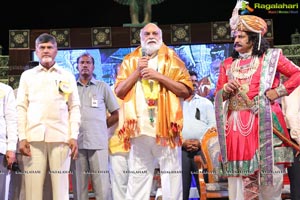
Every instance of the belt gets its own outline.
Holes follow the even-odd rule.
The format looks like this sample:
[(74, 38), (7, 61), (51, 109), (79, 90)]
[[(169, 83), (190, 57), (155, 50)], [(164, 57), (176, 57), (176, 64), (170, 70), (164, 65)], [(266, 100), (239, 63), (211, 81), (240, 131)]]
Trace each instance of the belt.
[(258, 110), (258, 99), (257, 95), (253, 100), (250, 100), (248, 96), (243, 92), (238, 92), (237, 94), (231, 97), (230, 96), (229, 102), (228, 109), (232, 111), (249, 110), (256, 114)]

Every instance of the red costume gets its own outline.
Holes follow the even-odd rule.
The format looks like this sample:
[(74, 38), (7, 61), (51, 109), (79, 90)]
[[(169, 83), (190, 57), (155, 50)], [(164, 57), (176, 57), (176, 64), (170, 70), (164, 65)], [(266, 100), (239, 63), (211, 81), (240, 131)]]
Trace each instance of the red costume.
[[(277, 102), (270, 104), (270, 109), (273, 114), (273, 120), (265, 121), (266, 124), (261, 124), (259, 120), (265, 113), (259, 113), (259, 109), (267, 109), (260, 107), (259, 101), (263, 98), (264, 94), (260, 94), (262, 88), (261, 84), (266, 84), (263, 80), (263, 76), (268, 76), (262, 71), (264, 59), (266, 55), (260, 57), (253, 68), (253, 57), (244, 60), (238, 59), (235, 61), (231, 57), (226, 59), (221, 65), (220, 69), (220, 73), (216, 89), (217, 93), (223, 92), (222, 87), (227, 83), (229, 79), (233, 78), (241, 81), (241, 91), (233, 97), (229, 98), (228, 110), (222, 111), (216, 104), (216, 111), (218, 116), (223, 115), (225, 119), (223, 126), (218, 120), (218, 131), (220, 135), (224, 129), (220, 139), (222, 159), (226, 166), (227, 172), (224, 172), (229, 176), (246, 176), (254, 173), (260, 169), (263, 162), (261, 148), (263, 148), (265, 138), (260, 136), (260, 126), (267, 127), (270, 125), (275, 126), (283, 132), (287, 138), (289, 137), (281, 109)], [(274, 78), (269, 89), (277, 88), (280, 84), (280, 73), (290, 78), (283, 84), (287, 94), (291, 93), (300, 83), (300, 73), (299, 68), (290, 61), (278, 51), (278, 61), (273, 73)], [(277, 146), (280, 153), (276, 154), (272, 159), (275, 163), (287, 163), (292, 161), (291, 148), (281, 148), (285, 145), (279, 139), (273, 139), (272, 145)], [(266, 154), (275, 153), (271, 150), (266, 150)], [(238, 64), (238, 71), (233, 70)], [(270, 67), (267, 62), (266, 68)], [(251, 76), (250, 70), (254, 71)]]

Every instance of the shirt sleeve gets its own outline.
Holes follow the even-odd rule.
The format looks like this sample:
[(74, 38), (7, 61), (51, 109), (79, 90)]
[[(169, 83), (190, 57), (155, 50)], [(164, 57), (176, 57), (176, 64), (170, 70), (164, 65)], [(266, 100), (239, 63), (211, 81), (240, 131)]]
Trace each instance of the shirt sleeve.
[(80, 124), (81, 122), (80, 104), (80, 100), (77, 85), (75, 78), (75, 77), (71, 79), (71, 82), (73, 90), (68, 101), (69, 110), (69, 114), (70, 132), (70, 138), (73, 139), (77, 139), (78, 137)]
[(19, 141), (26, 139), (26, 131), (25, 133), (26, 127), (27, 118), (28, 100), (28, 92), (25, 92), (28, 90), (25, 79), (26, 79), (24, 72), (21, 76), (17, 93), (17, 113), (18, 133)]
[(207, 108), (206, 112), (209, 113), (208, 116), (208, 123), (209, 121), (208, 126), (209, 128), (216, 127), (216, 123), (215, 112), (213, 103), (209, 100), (208, 100), (209, 102), (207, 104)]
[(16, 101), (13, 89), (10, 87), (9, 86), (5, 99), (5, 107), (4, 111), (5, 113), (5, 117), (7, 133), (7, 150), (14, 151), (16, 151), (17, 141), (18, 141), (17, 122), (17, 118)]

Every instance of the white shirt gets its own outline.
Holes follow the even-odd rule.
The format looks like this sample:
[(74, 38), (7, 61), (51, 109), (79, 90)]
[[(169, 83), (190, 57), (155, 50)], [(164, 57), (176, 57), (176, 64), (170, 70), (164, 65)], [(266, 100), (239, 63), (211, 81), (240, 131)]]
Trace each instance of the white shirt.
[[(68, 142), (70, 138), (77, 139), (79, 132), (79, 127), (81, 118), (80, 111), (80, 101), (75, 78), (73, 74), (55, 64), (53, 67), (48, 70), (40, 65), (22, 73), (20, 80), (17, 96), (18, 124), (19, 136), (19, 140), (27, 139), (29, 141), (62, 142)], [(65, 85), (71, 92), (69, 96), (64, 92), (60, 91), (61, 82), (67, 83)]]
[(282, 109), (285, 119), (287, 126), (290, 130), (291, 139), (292, 137), (300, 146), (300, 86), (299, 85), (289, 96), (285, 96), (281, 98)]
[(16, 104), (14, 92), (12, 88), (6, 84), (0, 83), (0, 153), (5, 154), (7, 150), (16, 151), (16, 147), (18, 138), (17, 125), (17, 117)]
[(183, 102), (183, 126), (182, 135), (183, 139), (187, 140), (188, 139), (195, 139), (202, 140), (203, 135), (207, 132), (207, 130), (213, 127), (216, 127), (216, 123), (215, 112), (213, 104), (210, 100), (204, 97), (198, 96), (200, 95), (195, 94), (192, 98), (193, 99), (188, 100), (188, 99)]

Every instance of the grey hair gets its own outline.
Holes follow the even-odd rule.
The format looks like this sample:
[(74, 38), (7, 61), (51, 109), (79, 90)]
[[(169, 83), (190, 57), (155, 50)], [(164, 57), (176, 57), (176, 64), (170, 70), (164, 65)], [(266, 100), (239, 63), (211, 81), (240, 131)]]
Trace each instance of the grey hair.
[(147, 27), (148, 25), (152, 25), (156, 27), (157, 27), (158, 31), (160, 36), (162, 37), (162, 32), (161, 28), (160, 28), (154, 23), (149, 23), (145, 25), (140, 31), (140, 38), (142, 38), (142, 34), (144, 31), (146, 26)]
[(47, 33), (43, 33), (37, 37), (35, 41), (35, 44), (36, 46), (42, 43), (44, 43), (51, 42), (53, 45), (57, 46), (57, 43), (56, 38), (52, 35)]

